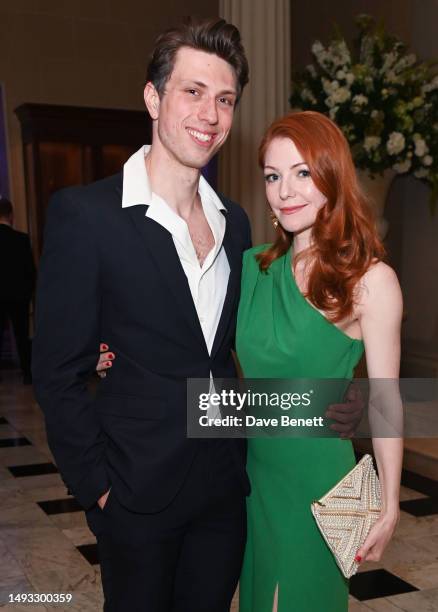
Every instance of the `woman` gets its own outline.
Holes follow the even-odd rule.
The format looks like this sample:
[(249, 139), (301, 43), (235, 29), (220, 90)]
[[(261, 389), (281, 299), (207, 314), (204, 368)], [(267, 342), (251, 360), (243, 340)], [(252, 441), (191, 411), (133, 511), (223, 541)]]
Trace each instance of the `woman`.
[[(245, 378), (350, 378), (365, 348), (369, 378), (397, 378), (399, 374), (400, 330), (402, 299), (395, 273), (382, 261), (383, 251), (365, 201), (357, 185), (355, 171), (347, 142), (335, 124), (319, 113), (305, 112), (289, 115), (276, 121), (268, 128), (259, 149), (259, 161), (264, 173), (267, 197), (277, 234), (275, 244), (256, 247), (245, 253), (237, 330), (237, 352)], [(328, 491), (354, 466), (354, 453), (350, 441), (324, 438), (272, 439), (259, 438), (248, 440), (248, 471), (253, 491), (248, 501), (248, 538), (240, 586), (240, 612), (290, 611), (341, 612), (348, 609), (348, 581), (342, 576), (311, 515), (310, 504)], [(383, 512), (357, 555), (360, 560), (378, 560), (390, 538), (398, 520), (398, 500), (402, 452), (401, 439), (373, 439), (383, 495)]]
[[(249, 378), (327, 378), (350, 379), (365, 349), (369, 378), (398, 378), (399, 369), (402, 298), (395, 273), (382, 261), (383, 251), (366, 203), (357, 185), (355, 171), (348, 145), (340, 130), (326, 116), (313, 112), (290, 114), (276, 121), (268, 129), (259, 148), (259, 161), (264, 172), (267, 198), (277, 235), (274, 244), (255, 247), (245, 253), (238, 318), (236, 347), (244, 375)], [(315, 438), (253, 438), (248, 441), (248, 471), (253, 491), (248, 500), (248, 538), (240, 586), (240, 612), (342, 612), (348, 610), (348, 581), (343, 577), (317, 527), (310, 510), (310, 503), (324, 494), (355, 465), (351, 442), (339, 439)], [(402, 439), (374, 439), (373, 444), (382, 487), (383, 511), (357, 555), (358, 561), (379, 560), (396, 526), (399, 514), (398, 503), (402, 453)]]

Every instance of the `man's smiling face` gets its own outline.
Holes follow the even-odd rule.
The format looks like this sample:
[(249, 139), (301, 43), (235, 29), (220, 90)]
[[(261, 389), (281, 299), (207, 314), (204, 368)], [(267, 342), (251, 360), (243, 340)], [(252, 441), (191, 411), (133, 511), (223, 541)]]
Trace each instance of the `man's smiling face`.
[(177, 52), (174, 67), (160, 100), (156, 94), (154, 108), (157, 121), (157, 128), (154, 133), (154, 144), (156, 137), (170, 157), (187, 167), (199, 169), (205, 166), (226, 140), (232, 124), (237, 91), (236, 77), (233, 69), (227, 62), (216, 55), (182, 46)]

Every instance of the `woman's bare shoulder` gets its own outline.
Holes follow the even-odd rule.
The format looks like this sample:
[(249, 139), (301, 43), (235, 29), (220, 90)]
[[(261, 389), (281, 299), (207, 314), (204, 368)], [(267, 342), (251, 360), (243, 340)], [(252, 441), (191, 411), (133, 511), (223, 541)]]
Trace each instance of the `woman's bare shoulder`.
[(393, 283), (399, 284), (398, 281), (397, 275), (393, 268), (381, 260), (377, 262), (372, 264), (362, 278), (364, 282), (373, 286), (388, 282)]
[(401, 290), (397, 275), (392, 267), (381, 260), (372, 264), (360, 280), (357, 286), (357, 304), (360, 309), (367, 308), (372, 304), (377, 306), (379, 302), (383, 305), (383, 303), (395, 306), (402, 302)]

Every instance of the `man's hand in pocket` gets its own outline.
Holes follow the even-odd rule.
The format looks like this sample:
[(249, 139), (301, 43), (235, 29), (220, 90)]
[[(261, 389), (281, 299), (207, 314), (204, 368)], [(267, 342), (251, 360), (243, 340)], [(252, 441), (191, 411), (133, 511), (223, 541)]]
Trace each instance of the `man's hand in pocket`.
[(106, 493), (99, 498), (98, 502), (97, 502), (101, 510), (103, 510), (107, 501), (110, 492), (110, 488)]

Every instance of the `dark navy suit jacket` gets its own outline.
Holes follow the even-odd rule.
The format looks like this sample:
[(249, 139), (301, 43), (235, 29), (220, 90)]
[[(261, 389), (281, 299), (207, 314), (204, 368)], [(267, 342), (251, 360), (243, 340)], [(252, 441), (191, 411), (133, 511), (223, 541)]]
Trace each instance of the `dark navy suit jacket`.
[[(45, 415), (49, 443), (65, 483), (84, 508), (90, 508), (109, 487), (113, 487), (120, 502), (135, 512), (156, 512), (168, 505), (181, 487), (203, 440), (186, 438), (186, 379), (190, 378), (227, 377), (236, 376), (231, 350), (234, 345), (236, 316), (240, 287), (242, 252), (250, 246), (249, 222), (243, 209), (226, 198), (221, 198), (227, 210), (224, 246), (230, 266), (228, 288), (212, 351), (209, 355), (185, 275), (169, 232), (145, 214), (145, 204), (122, 209), (122, 173), (90, 185), (64, 189), (53, 196), (49, 206), (37, 293), (36, 332), (33, 344), (33, 378), (36, 397)], [(116, 355), (111, 371), (100, 384), (96, 396), (90, 394), (87, 383), (96, 366), (102, 339)], [(249, 488), (244, 465), (244, 441), (228, 440), (245, 492)]]

